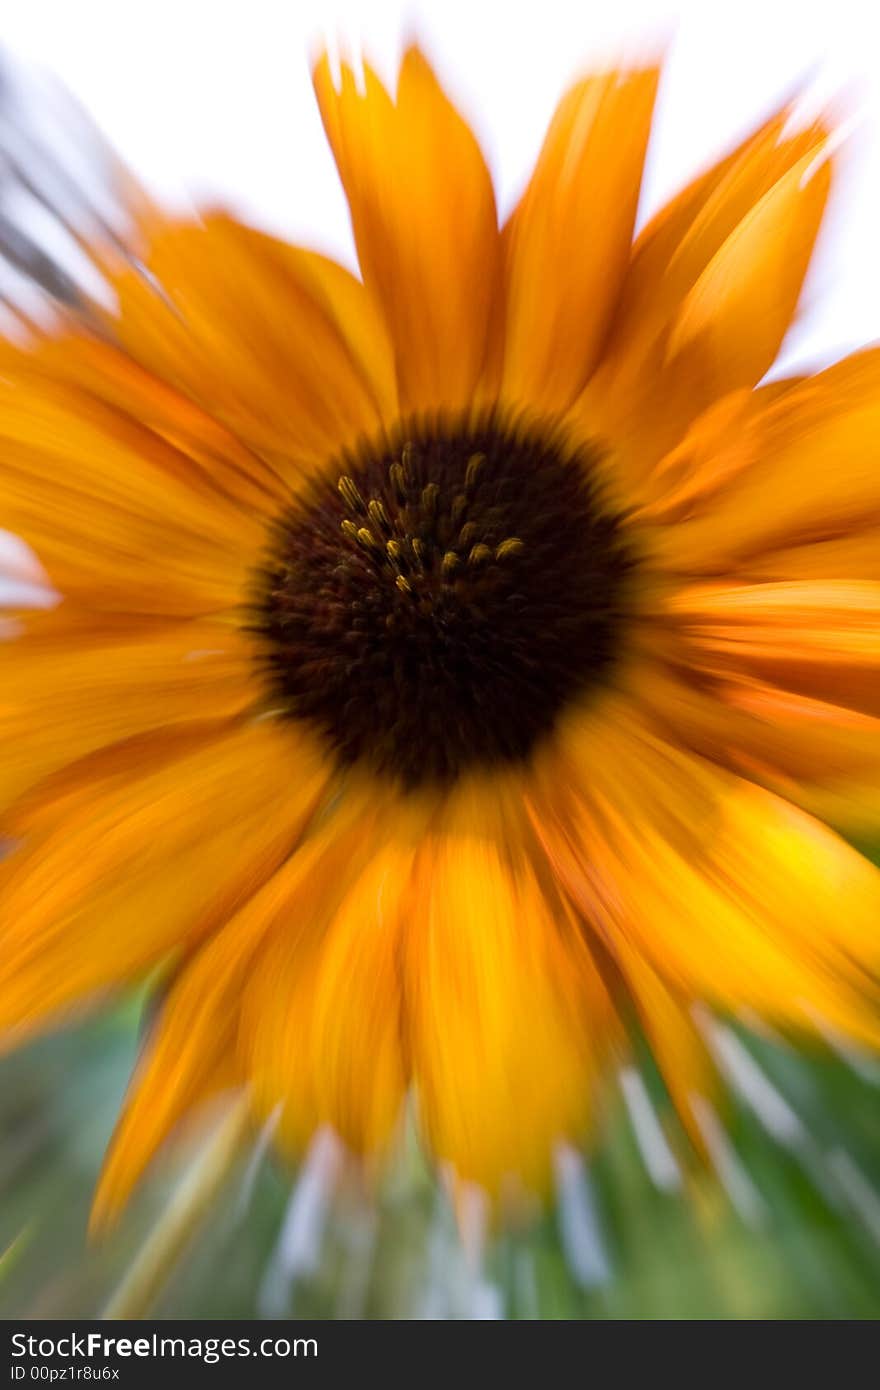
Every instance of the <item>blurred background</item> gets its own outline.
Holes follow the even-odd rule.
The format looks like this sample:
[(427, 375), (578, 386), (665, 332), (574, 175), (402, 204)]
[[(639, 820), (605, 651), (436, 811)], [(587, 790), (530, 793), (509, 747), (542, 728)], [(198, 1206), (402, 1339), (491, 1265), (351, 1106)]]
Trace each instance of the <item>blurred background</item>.
[[(319, 1135), (299, 1173), (278, 1167), (264, 1142), (242, 1158), (198, 1222), (168, 1223), (204, 1175), (204, 1153), (182, 1149), (158, 1167), (116, 1234), (96, 1247), (85, 1240), (91, 1193), (137, 1046), (141, 1001), (138, 997), (0, 1062), (0, 1316), (73, 1317), (97, 1314), (133, 1284), (164, 1317), (877, 1317), (880, 1305), (880, 1060), (847, 1051), (832, 1037), (808, 1053), (769, 1033), (757, 1020), (705, 1023), (732, 1098), (722, 1127), (711, 1131), (712, 1173), (694, 1167), (645, 1051), (617, 1077), (603, 1144), (591, 1154), (559, 1153), (556, 1204), (541, 1217), (499, 1237), (483, 1229), (477, 1212), (463, 1236), (412, 1141), (374, 1200), (358, 1189), (331, 1135)], [(819, 366), (880, 334), (880, 10), (854, 0), (826, 4), (741, 0), (734, 6), (621, 0), (610, 8), (558, 0), (320, 3), (309, 0), (155, 0), (147, 7), (89, 0), (6, 0), (0, 34), (7, 56), (61, 79), (139, 178), (170, 204), (222, 202), (261, 227), (354, 262), (345, 206), (312, 100), (307, 58), (320, 41), (366, 51), (390, 80), (403, 38), (420, 36), (484, 143), (496, 178), (503, 216), (519, 195), (562, 87), (586, 65), (664, 45), (669, 53), (639, 220), (790, 92), (805, 84), (810, 104), (834, 99), (849, 129), (834, 201), (803, 304), (777, 370)]]

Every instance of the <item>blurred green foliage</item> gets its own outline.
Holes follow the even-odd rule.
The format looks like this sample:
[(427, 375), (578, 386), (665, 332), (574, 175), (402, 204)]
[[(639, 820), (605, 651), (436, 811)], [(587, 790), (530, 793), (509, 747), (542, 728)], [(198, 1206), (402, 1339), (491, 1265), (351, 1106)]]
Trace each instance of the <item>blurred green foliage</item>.
[[(165, 1317), (456, 1317), (486, 1315), (532, 1318), (871, 1318), (880, 1315), (880, 1069), (874, 1059), (847, 1061), (828, 1048), (805, 1054), (781, 1040), (741, 1032), (737, 1038), (759, 1070), (764, 1093), (734, 1095), (724, 1117), (732, 1168), (723, 1182), (690, 1161), (679, 1186), (652, 1182), (630, 1113), (621, 1100), (614, 1108), (601, 1145), (558, 1206), (524, 1229), (488, 1238), (481, 1262), (467, 1257), (447, 1202), (412, 1140), (375, 1201), (344, 1182), (327, 1203), (307, 1196), (316, 1174), (297, 1177), (265, 1153), (244, 1158), (216, 1209), (170, 1274), (155, 1313)], [(99, 1314), (167, 1207), (186, 1155), (159, 1164), (112, 1237), (94, 1245), (85, 1236), (91, 1193), (137, 1046), (137, 1002), (24, 1049), (0, 1065), (0, 1317), (79, 1317)], [(662, 1089), (646, 1057), (640, 1070), (676, 1154), (683, 1153)]]

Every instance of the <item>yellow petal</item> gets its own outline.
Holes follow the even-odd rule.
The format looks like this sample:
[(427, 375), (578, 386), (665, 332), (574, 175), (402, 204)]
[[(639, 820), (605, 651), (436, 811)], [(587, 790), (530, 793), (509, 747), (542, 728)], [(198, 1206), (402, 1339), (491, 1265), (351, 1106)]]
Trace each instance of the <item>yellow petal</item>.
[(806, 1030), (819, 1018), (852, 1037), (880, 1040), (877, 1015), (880, 944), (876, 928), (880, 906), (880, 871), (819, 822), (770, 792), (671, 745), (625, 713), (606, 729), (601, 747), (587, 721), (573, 722), (566, 741), (570, 791), (548, 789), (544, 813), (555, 866), (584, 913), (597, 923), (613, 956), (620, 940), (681, 996), (731, 1010), (750, 1009), (769, 1019)]
[(401, 403), (405, 410), (464, 407), (471, 402), (487, 360), (490, 321), (499, 281), (499, 240), (492, 182), (474, 135), (443, 92), (427, 62), (417, 48), (411, 46), (403, 57), (395, 102), (365, 64), (363, 94), (349, 65), (343, 65), (339, 89), (333, 83), (326, 55), (315, 66), (314, 83), (323, 121), (350, 207), (356, 245), (365, 284), (381, 304), (394, 341)]
[(414, 882), (410, 923), (404, 947), (407, 1029), (420, 1117), (432, 1150), (461, 1179), (476, 1182), (495, 1195), (547, 1189), (554, 1146), (561, 1140), (581, 1138), (590, 1118), (598, 1060), (606, 1050), (612, 1025), (609, 1001), (577, 921), (550, 884), (541, 881), (534, 861), (490, 831), (483, 833), (470, 820), (435, 837), (422, 849)]
[(549, 410), (568, 407), (596, 364), (627, 269), (658, 76), (656, 68), (632, 71), (614, 71), (585, 79), (571, 88), (559, 105), (527, 189), (505, 229), (505, 272), (507, 305), (503, 389), (510, 400)]

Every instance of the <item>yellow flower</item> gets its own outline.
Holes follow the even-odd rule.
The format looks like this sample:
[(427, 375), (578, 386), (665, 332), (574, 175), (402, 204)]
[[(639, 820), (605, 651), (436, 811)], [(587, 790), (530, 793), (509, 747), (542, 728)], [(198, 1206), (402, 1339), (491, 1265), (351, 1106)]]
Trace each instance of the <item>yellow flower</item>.
[(174, 1125), (212, 1095), (244, 1087), (257, 1123), (277, 1113), (279, 1143), (296, 1154), (325, 1123), (367, 1157), (385, 1151), (410, 1092), (430, 1151), (454, 1172), (495, 1192), (543, 1187), (556, 1140), (583, 1135), (602, 1079), (637, 1015), (686, 1124), (713, 1080), (692, 1005), (757, 1012), (780, 1025), (875, 1041), (880, 874), (825, 823), (863, 833), (880, 812), (880, 469), (880, 355), (864, 352), (814, 377), (760, 386), (792, 321), (826, 200), (832, 167), (824, 123), (796, 129), (784, 109), (676, 197), (631, 244), (657, 76), (650, 68), (592, 75), (564, 96), (521, 202), (499, 231), (491, 178), (476, 141), (417, 49), (407, 51), (393, 99), (373, 74), (315, 68), (317, 98), (350, 206), (362, 277), (215, 213), (186, 223), (140, 207), (138, 258), (99, 253), (116, 302), (96, 326), (68, 319), (2, 354), (0, 521), (31, 544), (62, 600), (51, 612), (19, 615), (20, 635), (2, 646), (2, 833), (14, 846), (0, 867), (0, 1025), (12, 1041), (162, 965), (164, 988), (98, 1193), (98, 1219), (111, 1216)]

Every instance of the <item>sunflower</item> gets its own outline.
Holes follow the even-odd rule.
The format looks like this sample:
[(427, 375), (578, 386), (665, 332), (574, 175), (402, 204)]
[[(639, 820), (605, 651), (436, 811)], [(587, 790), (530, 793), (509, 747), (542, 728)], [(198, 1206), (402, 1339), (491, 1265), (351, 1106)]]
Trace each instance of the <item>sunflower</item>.
[(350, 207), (361, 276), (215, 212), (180, 220), (133, 196), (131, 250), (92, 245), (114, 302), (4, 345), (0, 394), (0, 521), (35, 551), (60, 601), (46, 611), (17, 613), (15, 637), (2, 644), (2, 832), (11, 847), (0, 868), (0, 1025), (11, 1042), (148, 975), (157, 981), (149, 1030), (98, 1191), (96, 1219), (110, 1219), (172, 1129), (212, 1098), (242, 1092), (256, 1126), (272, 1117), (279, 1146), (295, 1156), (324, 1125), (371, 1163), (387, 1152), (410, 1096), (428, 1149), (450, 1173), (497, 1196), (545, 1188), (556, 1142), (581, 1138), (599, 1107), (603, 1081), (637, 1025), (697, 1142), (702, 1102), (716, 1083), (694, 1006), (759, 1015), (777, 1027), (875, 1042), (880, 873), (839, 834), (864, 835), (880, 812), (880, 469), (880, 355), (866, 351), (811, 377), (761, 384), (793, 319), (830, 188), (832, 129), (781, 109), (633, 235), (658, 74), (650, 65), (588, 75), (563, 96), (521, 201), (500, 229), (490, 173), (473, 134), (415, 46), (404, 54), (394, 97), (370, 69), (314, 67), (316, 97)]

